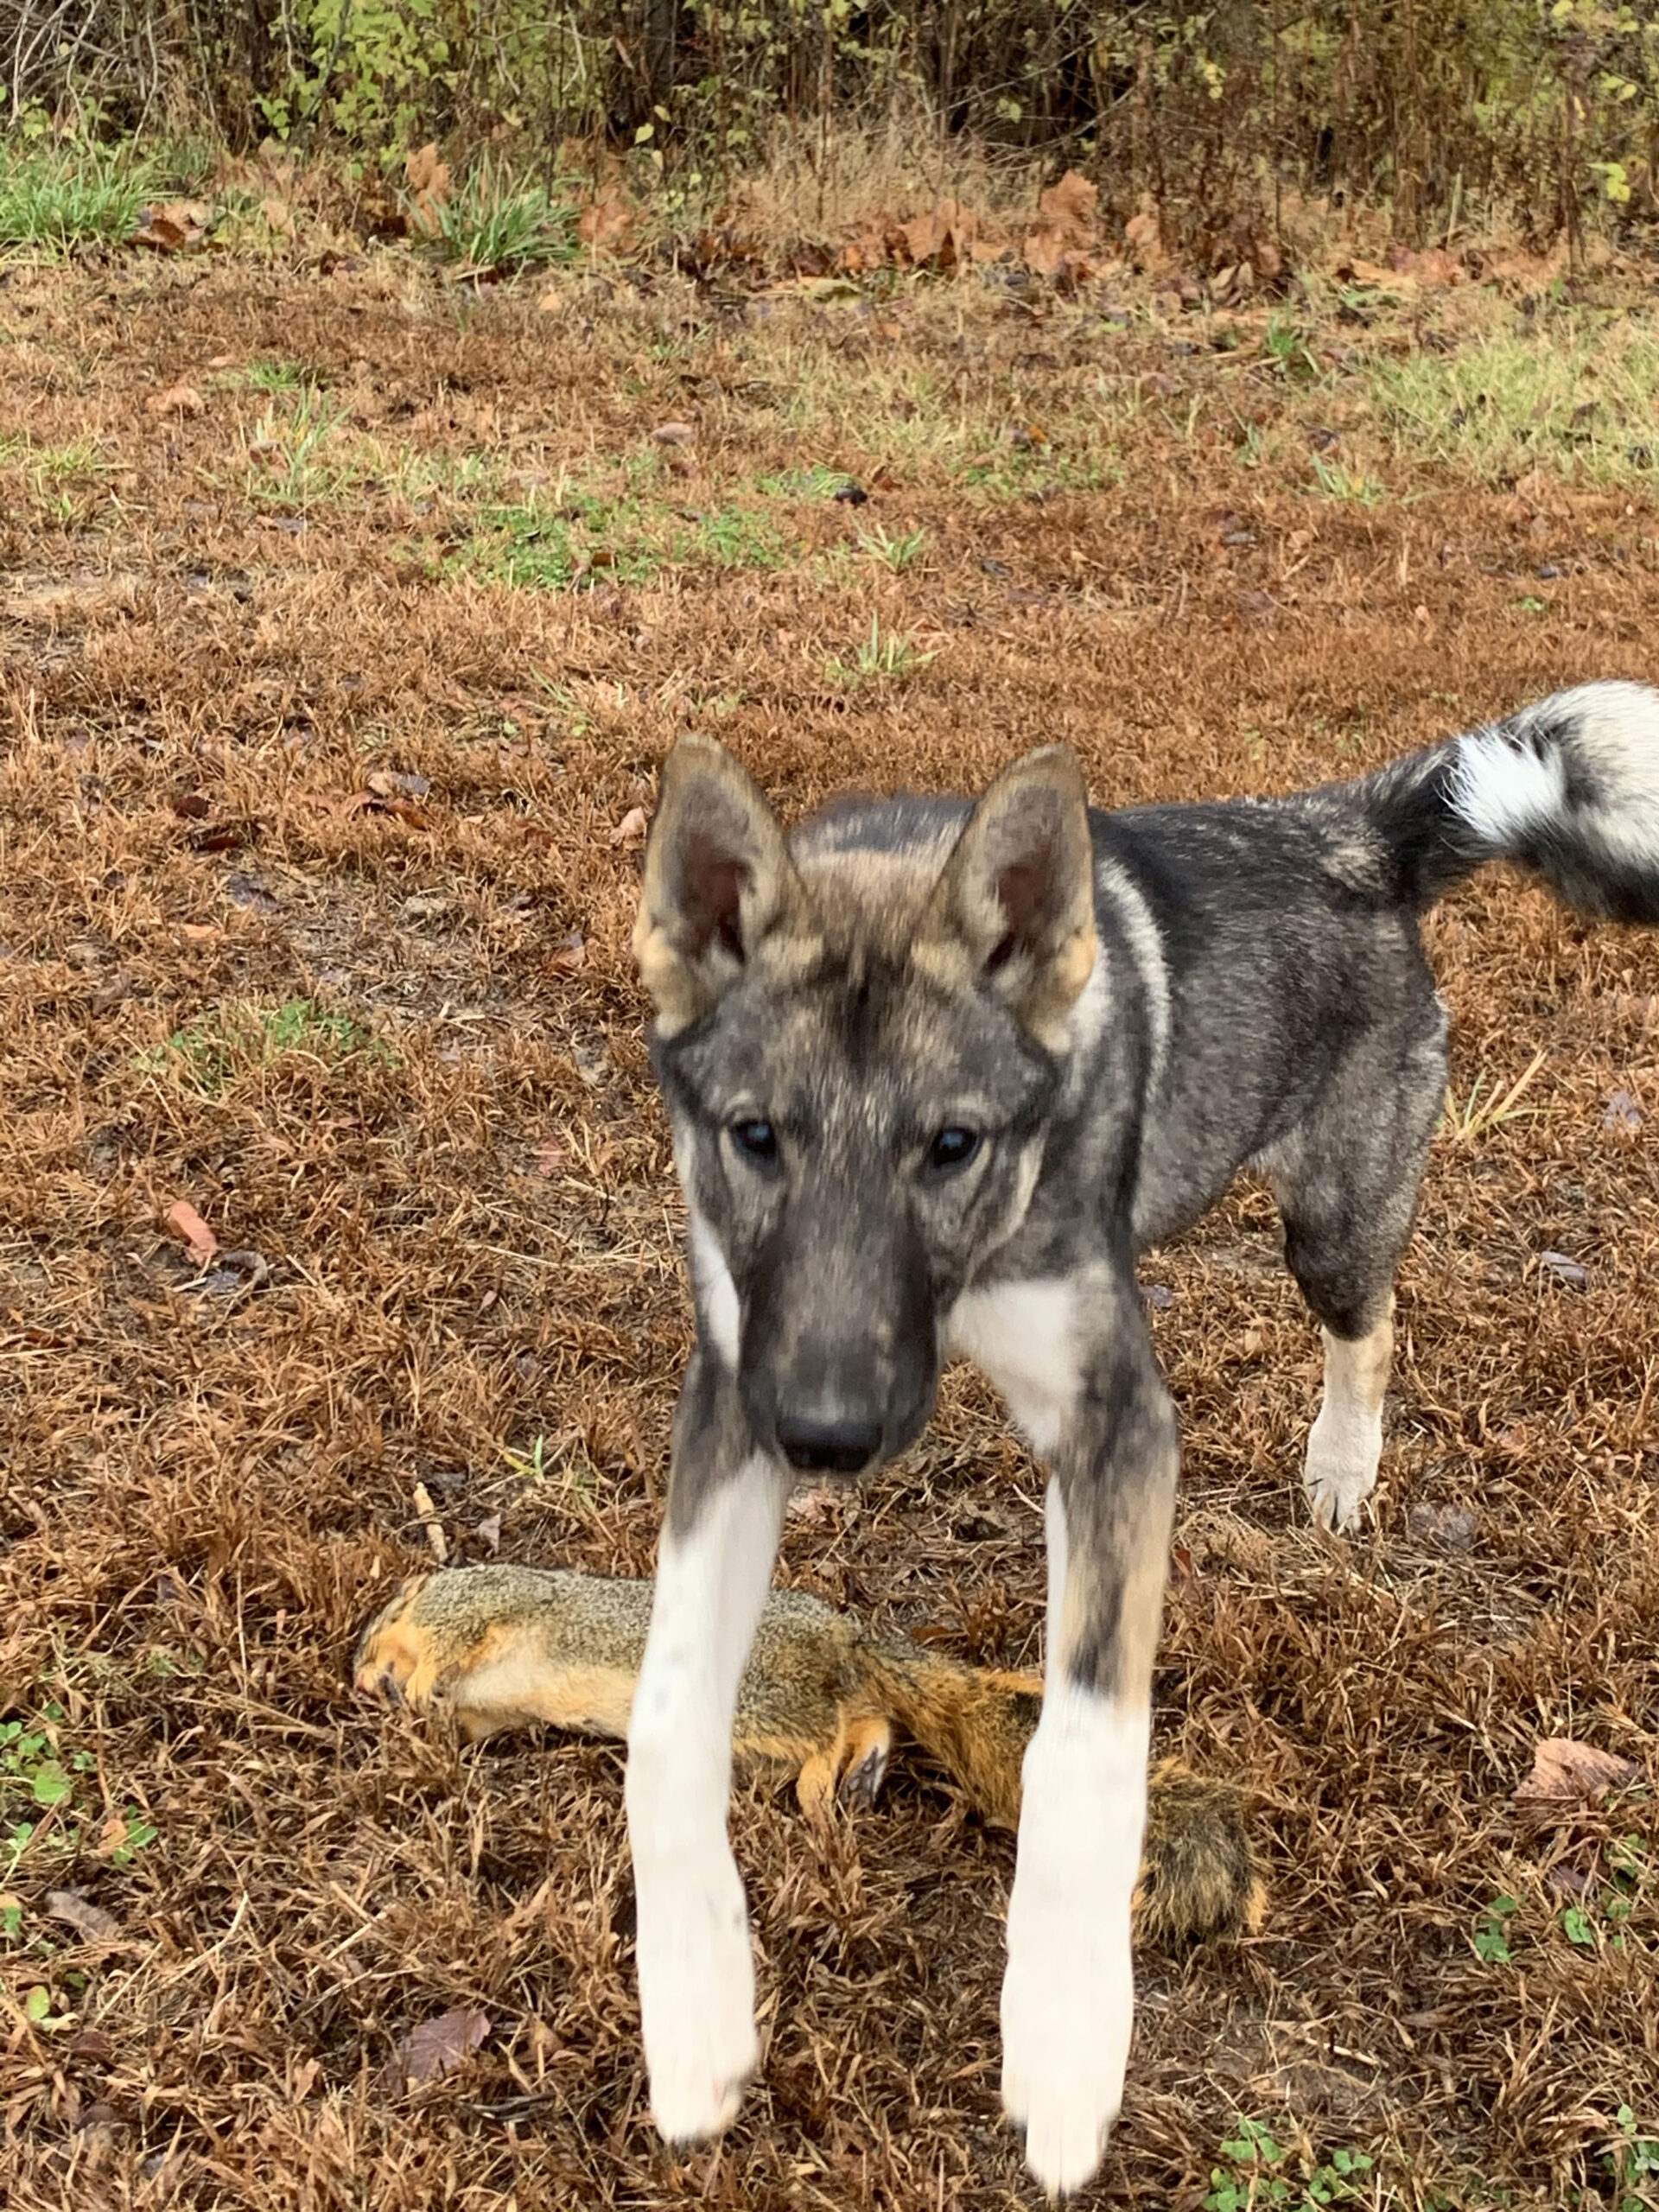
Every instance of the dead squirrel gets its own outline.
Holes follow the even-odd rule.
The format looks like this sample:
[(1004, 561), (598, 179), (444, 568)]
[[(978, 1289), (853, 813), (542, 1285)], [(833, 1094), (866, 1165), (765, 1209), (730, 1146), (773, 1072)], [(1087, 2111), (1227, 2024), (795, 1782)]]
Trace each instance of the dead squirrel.
[[(838, 1795), (868, 1803), (878, 1795), (896, 1735), (914, 1740), (940, 1764), (988, 1823), (1017, 1827), (1022, 1758), (1041, 1710), (1041, 1678), (976, 1667), (903, 1639), (877, 1639), (857, 1621), (802, 1592), (775, 1591), (767, 1600), (739, 1689), (733, 1747), (741, 1765), (793, 1773), (803, 1809), (822, 1815)], [(536, 1722), (606, 1738), (624, 1739), (650, 1616), (652, 1584), (501, 1564), (447, 1569), (409, 1580), (364, 1632), (353, 1662), (356, 1687), (416, 1710), (448, 1709), (470, 1739)], [(1236, 1789), (1166, 1760), (1154, 1770), (1135, 1924), (1138, 1941), (1166, 1947), (1255, 1929), (1263, 1915), (1264, 1893)]]

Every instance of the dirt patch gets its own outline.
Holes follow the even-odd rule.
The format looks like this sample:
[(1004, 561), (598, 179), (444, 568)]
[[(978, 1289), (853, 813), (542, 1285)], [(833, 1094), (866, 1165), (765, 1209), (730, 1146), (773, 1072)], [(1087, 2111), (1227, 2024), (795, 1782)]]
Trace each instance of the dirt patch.
[[(792, 810), (843, 784), (971, 788), (1025, 746), (1069, 740), (1102, 802), (1281, 788), (1349, 772), (1573, 679), (1656, 671), (1659, 543), (1641, 463), (1562, 441), (1528, 488), (1390, 428), (1378, 362), (1541, 342), (1511, 300), (1332, 303), (1292, 345), (1274, 317), (1184, 315), (1130, 289), (1065, 301), (976, 278), (837, 302), (712, 300), (680, 281), (575, 280), (556, 319), (513, 290), (474, 298), (389, 255), (325, 276), (220, 263), (12, 274), (13, 364), (0, 404), (6, 740), (0, 894), (3, 1688), (13, 1739), (0, 1830), (34, 1829), (1, 1886), (12, 2016), (0, 2175), (19, 2208), (130, 2203), (1002, 2206), (1029, 2194), (996, 2106), (998, 1947), (1012, 1855), (913, 1765), (821, 1847), (784, 1802), (746, 1798), (734, 1821), (763, 1954), (765, 2074), (723, 2145), (678, 2158), (649, 2130), (639, 2055), (617, 1752), (569, 1742), (466, 1752), (356, 1708), (344, 1672), (355, 1630), (425, 1548), (422, 1484), (453, 1552), (647, 1573), (688, 1321), (671, 1164), (626, 947), (639, 857), (626, 824), (681, 728), (719, 734)], [(1562, 2204), (1569, 2188), (1611, 2189), (1620, 2105), (1654, 2136), (1659, 1893), (1649, 1801), (1587, 1809), (1541, 1840), (1510, 1803), (1540, 1737), (1586, 1738), (1659, 1772), (1654, 1279), (1659, 1259), (1659, 948), (1640, 932), (1586, 930), (1529, 888), (1491, 878), (1434, 918), (1431, 947), (1458, 1025), (1453, 1095), (1401, 1289), (1399, 1368), (1376, 1528), (1349, 1546), (1306, 1529), (1298, 1474), (1318, 1365), (1264, 1193), (1247, 1189), (1145, 1270), (1186, 1441), (1185, 1503), (1158, 1688), (1164, 1741), (1252, 1785), (1272, 1866), (1273, 1914), (1259, 1939), (1185, 1963), (1149, 1957), (1128, 2102), (1098, 2200), (1198, 2207), (1236, 2113), (1274, 2119), (1313, 2151), (1363, 2146), (1391, 2202)], [(840, 1604), (1004, 1665), (1033, 1660), (1044, 1586), (1033, 1472), (977, 1382), (953, 1376), (929, 1438), (849, 1509), (791, 1521), (781, 1573)], [(165, 1218), (182, 1198), (240, 1264), (204, 1279)], [(454, 2065), (400, 2090), (411, 2034), (461, 2018)], [(48, 1895), (73, 1891), (111, 1921), (52, 1919)], [(1480, 1118), (1545, 1049), (1512, 1117)], [(1636, 1834), (1650, 1871), (1626, 1879), (1613, 1856)]]

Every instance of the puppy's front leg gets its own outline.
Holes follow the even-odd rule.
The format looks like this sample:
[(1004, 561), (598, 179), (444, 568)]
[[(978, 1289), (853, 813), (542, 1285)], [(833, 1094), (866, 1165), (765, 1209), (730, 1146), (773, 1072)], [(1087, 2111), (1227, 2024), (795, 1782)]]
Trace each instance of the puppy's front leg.
[(1058, 1434), (1046, 1505), (1048, 1556), (1047, 1656), (1043, 1716), (1026, 1756), (1016, 1872), (1008, 1914), (1008, 1961), (1002, 1997), (1004, 2107), (1027, 2128), (1027, 2164), (1052, 2196), (1082, 2186), (1094, 2172), (1120, 2107), (1134, 2018), (1129, 1915), (1145, 1827), (1152, 1669), (1161, 1609), (1177, 1464), (1174, 1421), (1135, 1298), (1116, 1286), (1077, 1313), (1074, 1385), (1033, 1429)]
[(652, 2113), (661, 2134), (676, 2142), (706, 2137), (728, 2123), (759, 2055), (753, 2020), (753, 1972), (743, 1888), (727, 1838), (732, 1731), (737, 1688), (768, 1587), (787, 1486), (778, 1467), (753, 1450), (730, 1376), (701, 1350), (695, 1354), (678, 1403), (668, 1512), (659, 1552), (652, 1619), (629, 1724), (626, 1802), (637, 1897), (639, 1980)]

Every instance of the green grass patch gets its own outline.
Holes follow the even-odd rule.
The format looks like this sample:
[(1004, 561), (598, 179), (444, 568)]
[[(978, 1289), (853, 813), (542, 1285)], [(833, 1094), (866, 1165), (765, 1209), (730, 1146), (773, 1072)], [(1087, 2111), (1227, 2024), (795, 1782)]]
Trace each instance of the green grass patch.
[(114, 465), (92, 439), (85, 435), (60, 447), (36, 446), (25, 435), (0, 439), (0, 471), (15, 473), (31, 506), (43, 520), (65, 526), (86, 520), (103, 494), (105, 480), (114, 473)]
[(1453, 354), (1420, 353), (1372, 363), (1370, 374), (1373, 398), (1402, 457), (1437, 461), (1484, 483), (1507, 483), (1539, 467), (1590, 484), (1649, 483), (1659, 471), (1659, 341), (1649, 328), (1627, 319), (1612, 321), (1588, 316), (1554, 316), (1537, 333), (1497, 335)]
[(245, 496), (254, 504), (280, 505), (297, 512), (341, 497), (355, 486), (360, 472), (334, 438), (346, 419), (346, 409), (308, 383), (296, 391), (278, 392), (250, 431), (244, 432)]
[(217, 1100), (243, 1075), (301, 1056), (333, 1066), (351, 1059), (395, 1065), (397, 1058), (389, 1046), (351, 1015), (326, 1009), (310, 999), (295, 999), (270, 1008), (240, 1006), (223, 1007), (178, 1032), (140, 1058), (140, 1065), (198, 1096)]
[(676, 509), (631, 494), (612, 499), (588, 493), (566, 493), (486, 510), (479, 529), (458, 558), (458, 564), (516, 587), (561, 590), (608, 581), (642, 585), (667, 569), (688, 568), (732, 569), (773, 569), (784, 565), (798, 550), (764, 514), (734, 505), (706, 512)]
[[(72, 1856), (81, 1846), (83, 1826), (110, 1798), (99, 1787), (94, 1754), (64, 1741), (62, 1707), (48, 1702), (38, 1717), (0, 1721), (0, 1879), (8, 1878), (28, 1853), (42, 1850)], [(142, 1817), (138, 1807), (130, 1805), (101, 1822), (95, 1846), (107, 1863), (123, 1867), (156, 1839), (156, 1829)], [(15, 1941), (21, 1931), (21, 1910), (10, 1905), (0, 1924), (0, 1935)]]
[(1007, 499), (1099, 488), (1119, 480), (1122, 471), (1101, 457), (1058, 454), (1040, 447), (1027, 451), (1012, 446), (1005, 450), (981, 453), (960, 464), (957, 480), (965, 487), (983, 492), (994, 499)]
[(829, 659), (825, 671), (830, 681), (844, 688), (906, 680), (938, 658), (936, 652), (918, 649), (910, 634), (882, 629), (878, 617), (872, 617), (868, 635), (858, 643), (850, 661), (837, 657)]
[(251, 389), (272, 394), (302, 392), (315, 385), (318, 380), (314, 371), (300, 364), (279, 359), (259, 359), (248, 364), (242, 372), (242, 380)]
[(926, 545), (926, 531), (920, 525), (905, 532), (889, 532), (880, 524), (871, 531), (860, 531), (856, 536), (860, 550), (895, 574), (903, 573), (919, 559)]
[(1281, 2145), (1268, 2125), (1243, 2118), (1236, 2124), (1234, 2135), (1220, 2145), (1221, 2164), (1211, 2170), (1211, 2188), (1203, 2201), (1206, 2212), (1312, 2212), (1314, 2207), (1377, 2202), (1376, 2187), (1370, 2178), (1374, 2160), (1363, 2151), (1338, 2148), (1322, 2161)]
[(1383, 488), (1376, 480), (1316, 454), (1313, 462), (1317, 486), (1325, 498), (1370, 508), (1379, 505), (1386, 495)]
[(574, 197), (559, 188), (521, 181), (487, 156), (462, 175), (436, 212), (435, 224), (428, 234), (446, 259), (457, 264), (457, 274), (493, 277), (511, 276), (528, 269), (573, 262), (581, 251)]
[(765, 497), (784, 499), (816, 502), (833, 499), (853, 486), (855, 480), (846, 473), (816, 464), (809, 467), (763, 476), (757, 480), (755, 489)]
[(0, 251), (34, 250), (56, 255), (81, 244), (117, 242), (132, 235), (140, 209), (150, 200), (187, 191), (199, 182), (206, 157), (200, 149), (141, 153), (128, 143), (101, 144), (76, 139), (57, 141), (24, 132), (0, 141)]

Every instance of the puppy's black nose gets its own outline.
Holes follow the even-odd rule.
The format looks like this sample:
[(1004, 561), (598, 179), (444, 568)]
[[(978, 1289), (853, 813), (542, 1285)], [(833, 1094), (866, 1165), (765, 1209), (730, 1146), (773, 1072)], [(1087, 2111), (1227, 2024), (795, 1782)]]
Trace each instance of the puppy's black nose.
[(874, 1459), (882, 1440), (880, 1423), (851, 1419), (828, 1421), (784, 1416), (777, 1423), (778, 1441), (790, 1465), (798, 1471), (856, 1475)]

